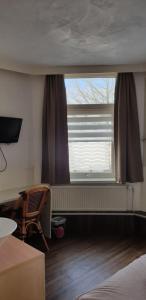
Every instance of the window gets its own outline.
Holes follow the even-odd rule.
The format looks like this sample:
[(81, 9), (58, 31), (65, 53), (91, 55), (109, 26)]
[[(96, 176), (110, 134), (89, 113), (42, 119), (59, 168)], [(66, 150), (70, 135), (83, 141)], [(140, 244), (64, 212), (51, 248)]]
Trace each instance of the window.
[(68, 111), (68, 126), (69, 148), (69, 160), (71, 181), (97, 181), (114, 180), (114, 162), (113, 139), (113, 121), (114, 99), (115, 77), (86, 77), (84, 78), (66, 78), (65, 81), (67, 97)]

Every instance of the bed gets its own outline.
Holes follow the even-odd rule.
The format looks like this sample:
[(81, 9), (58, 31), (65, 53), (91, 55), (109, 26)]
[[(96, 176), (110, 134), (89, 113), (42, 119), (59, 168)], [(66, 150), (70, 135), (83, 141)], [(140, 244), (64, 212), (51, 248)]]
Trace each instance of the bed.
[(142, 256), (131, 263), (126, 267), (122, 269), (101, 284), (97, 286), (97, 288), (86, 293), (78, 297), (77, 300), (146, 300), (146, 255)]

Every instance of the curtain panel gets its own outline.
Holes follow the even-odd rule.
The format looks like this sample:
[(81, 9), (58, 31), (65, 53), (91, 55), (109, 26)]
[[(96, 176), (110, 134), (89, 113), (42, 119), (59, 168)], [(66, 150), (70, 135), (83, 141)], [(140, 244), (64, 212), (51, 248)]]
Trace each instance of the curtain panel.
[(139, 125), (137, 105), (136, 92), (134, 77), (133, 73), (119, 73), (117, 77), (115, 89), (115, 99), (114, 122), (114, 134), (115, 156), (115, 165), (116, 181), (121, 183), (132, 182), (143, 182), (143, 170), (141, 154)]
[(45, 79), (44, 100), (43, 109), (42, 132), (42, 182), (52, 184), (68, 184), (70, 181), (69, 166), (68, 143), (67, 113), (67, 108), (66, 93), (63, 75), (47, 75)]

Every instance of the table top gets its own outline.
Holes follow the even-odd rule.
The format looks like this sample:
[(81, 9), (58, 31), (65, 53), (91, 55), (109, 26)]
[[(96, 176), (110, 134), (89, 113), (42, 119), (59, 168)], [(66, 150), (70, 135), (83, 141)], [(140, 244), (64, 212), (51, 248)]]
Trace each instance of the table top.
[[(3, 204), (14, 201), (19, 198), (19, 194), (20, 192), (28, 189), (32, 187), (35, 187), (35, 184), (34, 186), (30, 185), (32, 186), (24, 186), (10, 189), (6, 190), (0, 190), (0, 205)], [(47, 183), (46, 186), (48, 186)]]
[(15, 200), (18, 199), (19, 195), (19, 191), (20, 192), (26, 189), (26, 187), (19, 187), (21, 188), (17, 188), (5, 190), (0, 191), (0, 204), (2, 204), (10, 202)]
[(6, 271), (24, 263), (33, 259), (39, 256), (44, 256), (44, 254), (38, 250), (30, 246), (24, 242), (12, 236), (9, 236), (0, 247), (0, 274)]

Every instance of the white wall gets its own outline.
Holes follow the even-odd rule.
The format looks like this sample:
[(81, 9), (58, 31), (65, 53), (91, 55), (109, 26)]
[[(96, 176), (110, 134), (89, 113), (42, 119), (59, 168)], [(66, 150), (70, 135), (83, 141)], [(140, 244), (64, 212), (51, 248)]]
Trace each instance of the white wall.
[[(7, 159), (8, 165), (7, 170), (0, 174), (0, 190), (32, 184), (34, 179), (34, 163), (33, 156), (34, 158), (33, 147), (33, 123), (32, 116), (33, 112), (32, 97), (32, 82), (30, 76), (7, 71), (0, 70), (0, 116), (7, 116), (18, 117), (23, 118), (22, 128), (20, 133), (20, 137), (18, 143), (7, 145), (2, 145), (2, 149), (3, 149)], [(2, 158), (0, 154), (0, 166), (3, 166)]]
[[(0, 70), (0, 115), (7, 116), (23, 117), (23, 124), (18, 143), (9, 145), (3, 145), (2, 147), (6, 155), (8, 162), (8, 168), (4, 173), (0, 173), (0, 190), (28, 185), (40, 182), (41, 176), (41, 155), (42, 133), (42, 109), (43, 103), (44, 81), (44, 76), (35, 76), (25, 75), (18, 73)], [(144, 134), (144, 73), (135, 73), (136, 86), (138, 103), (138, 108), (140, 124), (140, 130), (141, 138), (143, 138)], [(133, 207), (135, 210), (146, 209), (146, 201), (144, 196), (146, 193), (146, 179), (144, 184), (138, 184), (134, 185), (134, 192)], [(119, 196), (120, 189), (117, 189), (117, 200)], [(0, 157), (0, 167), (2, 164), (0, 155)], [(145, 176), (146, 174), (146, 166), (145, 168)], [(142, 144), (142, 150), (143, 148), (143, 142)]]
[(143, 157), (144, 173), (144, 181), (142, 185), (142, 189), (140, 190), (142, 190), (141, 195), (142, 193), (141, 202), (141, 210), (146, 211), (146, 117), (145, 119), (146, 111), (146, 76), (145, 79), (145, 97), (144, 101), (145, 99), (144, 112), (144, 128), (143, 139), (144, 137), (143, 146)]
[(36, 184), (41, 182), (41, 172), (42, 152), (42, 116), (43, 104), (44, 84), (44, 76), (33, 76), (31, 77), (32, 85), (32, 97), (33, 117), (33, 146), (34, 150), (33, 154), (34, 166), (34, 183)]
[[(42, 113), (43, 99), (44, 81), (44, 77), (42, 76), (37, 77), (32, 76), (33, 92), (33, 123), (34, 129), (33, 131), (34, 139), (34, 182), (36, 183), (40, 182), (41, 174), (41, 142), (42, 134), (41, 136), (42, 120)], [(144, 86), (145, 82), (144, 73), (135, 73), (136, 90), (137, 96), (138, 109), (139, 117), (140, 133), (141, 139), (143, 138), (144, 134)], [(133, 189), (134, 189), (133, 198), (133, 207), (130, 207), (136, 210), (141, 210), (142, 208), (142, 189), (143, 185), (139, 183), (132, 185)], [(116, 189), (117, 200), (120, 196), (119, 193), (120, 193), (120, 189)], [(142, 141), (141, 145), (142, 153), (143, 151), (143, 143)], [(115, 192), (113, 196), (115, 199)], [(109, 200), (111, 199), (107, 199), (107, 201)]]
[[(143, 73), (136, 73), (134, 74), (135, 78), (136, 87), (137, 101), (139, 118), (140, 136), (141, 140), (141, 144), (142, 160), (143, 158), (143, 146), (144, 128), (144, 111), (145, 93), (145, 74)], [(143, 184), (141, 183), (137, 183), (132, 185), (134, 189), (133, 200), (133, 209), (136, 210), (141, 210), (142, 208), (142, 192)]]
[[(0, 70), (0, 116), (7, 116), (18, 117), (23, 118), (23, 122), (18, 143), (8, 145), (2, 144), (2, 148), (6, 156), (8, 164), (7, 170), (0, 174), (0, 190), (1, 190), (29, 185), (40, 182), (41, 172), (41, 132), (42, 114), (42, 110), (44, 86), (44, 76), (38, 76), (24, 75), (19, 73), (7, 71)], [(0, 153), (0, 167), (3, 167), (4, 162)]]

